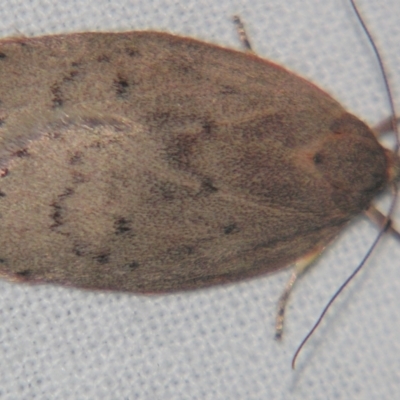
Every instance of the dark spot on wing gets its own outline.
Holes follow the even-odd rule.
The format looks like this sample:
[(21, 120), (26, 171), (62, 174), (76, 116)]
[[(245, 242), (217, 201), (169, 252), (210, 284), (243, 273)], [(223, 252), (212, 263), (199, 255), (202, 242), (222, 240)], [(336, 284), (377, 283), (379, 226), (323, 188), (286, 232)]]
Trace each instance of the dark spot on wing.
[(232, 223), (224, 227), (223, 230), (224, 234), (226, 234), (227, 235), (236, 233), (240, 231), (236, 223)]
[(83, 163), (82, 159), (83, 157), (83, 153), (79, 151), (76, 151), (70, 158), (69, 163), (72, 165), (79, 165)]
[(323, 158), (322, 154), (318, 153), (316, 153), (313, 158), (313, 162), (316, 164), (321, 164), (323, 162)]
[(234, 87), (227, 85), (222, 85), (220, 86), (221, 88), (220, 93), (225, 95), (228, 94), (237, 94), (238, 92)]
[(166, 255), (168, 259), (173, 260), (180, 260), (183, 258), (193, 254), (194, 252), (194, 247), (190, 245), (178, 245), (180, 246), (173, 247), (168, 249)]
[(176, 136), (169, 139), (165, 149), (166, 157), (168, 161), (180, 168), (187, 168), (190, 164), (190, 160), (192, 156), (194, 147), (197, 141), (197, 137), (194, 135), (188, 135), (182, 134)]
[(61, 226), (63, 222), (63, 211), (61, 205), (57, 203), (52, 203), (51, 206), (53, 210), (53, 211), (50, 217), (53, 220), (53, 224), (51, 226), (51, 228), (55, 228)]
[(24, 269), (26, 270), (22, 270), (15, 273), (18, 276), (16, 277), (23, 278), (28, 278), (32, 275), (32, 271), (28, 269)]
[(194, 69), (192, 65), (188, 64), (180, 63), (182, 64), (177, 64), (180, 72), (186, 75), (193, 72)]
[(30, 155), (27, 149), (21, 149), (17, 151), (12, 155), (22, 158), (23, 157), (28, 157)]
[(138, 262), (134, 260), (124, 266), (125, 268), (130, 270), (132, 271), (136, 269), (140, 266), (139, 262)]
[(80, 257), (85, 255), (86, 253), (87, 255), (87, 248), (85, 244), (81, 243), (75, 243), (73, 246), (72, 252), (77, 256)]
[(202, 130), (207, 136), (211, 135), (213, 129), (215, 125), (212, 121), (207, 120), (203, 122), (202, 126)]
[(126, 95), (128, 91), (129, 85), (129, 84), (128, 80), (121, 75), (118, 75), (116, 80), (115, 78), (114, 82), (115, 90), (118, 97), (122, 97)]
[(65, 76), (63, 79), (63, 83), (65, 83), (73, 81), (79, 73), (78, 70), (74, 70), (70, 71), (69, 75)]
[(166, 202), (171, 202), (176, 200), (185, 199), (189, 197), (193, 197), (195, 195), (194, 190), (182, 184), (178, 184), (167, 180), (163, 180), (159, 179), (156, 175), (152, 174), (146, 174), (146, 179), (149, 185), (149, 192), (150, 196), (145, 200), (150, 204), (158, 204)]
[(131, 222), (123, 217), (119, 217), (114, 223), (115, 234), (118, 235), (124, 234), (131, 231), (130, 223)]
[(52, 100), (52, 104), (53, 108), (57, 108), (62, 106), (63, 104), (63, 97), (61, 89), (59, 85), (58, 84), (54, 84), (50, 89), (53, 96)]
[(202, 180), (200, 194), (207, 195), (214, 193), (218, 191), (218, 188), (214, 186), (214, 185), (211, 179), (210, 178), (206, 178)]
[(63, 206), (62, 204), (64, 199), (69, 196), (73, 195), (74, 191), (70, 188), (66, 188), (64, 192), (60, 195), (58, 196), (58, 200), (50, 204), (50, 208), (51, 207), (53, 211), (50, 216), (50, 218), (54, 221), (50, 228), (56, 228), (62, 225), (65, 211)]
[[(62, 88), (63, 86), (64, 85), (69, 83), (73, 81), (78, 76), (79, 72), (78, 70), (71, 70), (70, 72), (65, 75), (61, 81), (62, 82), (57, 82), (52, 85), (50, 89), (51, 92), (53, 96), (52, 101), (52, 106), (53, 108), (57, 108), (63, 106), (65, 100)], [(74, 62), (73, 61), (72, 66), (73, 67), (78, 67), (80, 63)]]
[(148, 114), (147, 121), (150, 125), (154, 125), (158, 127), (161, 127), (169, 122), (171, 115), (172, 114), (168, 111), (164, 111), (160, 110), (162, 111), (156, 111), (152, 113)]
[(110, 254), (108, 253), (104, 253), (93, 257), (95, 261), (96, 261), (100, 264), (106, 264), (110, 262)]
[(136, 49), (132, 47), (129, 47), (125, 48), (125, 50), (126, 54), (130, 57), (136, 57), (140, 55), (140, 52)]
[(84, 183), (88, 180), (84, 174), (74, 171), (73, 171), (71, 175), (72, 175), (72, 180), (74, 184), (80, 184)]
[(109, 56), (105, 55), (100, 55), (99, 57), (98, 55), (97, 61), (100, 62), (108, 62), (106, 63), (110, 62), (110, 60)]

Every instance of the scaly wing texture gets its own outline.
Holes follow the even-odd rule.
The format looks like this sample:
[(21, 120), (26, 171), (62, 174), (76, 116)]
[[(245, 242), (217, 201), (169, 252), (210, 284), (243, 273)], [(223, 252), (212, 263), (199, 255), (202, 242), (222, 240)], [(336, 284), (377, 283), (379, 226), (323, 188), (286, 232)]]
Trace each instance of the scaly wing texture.
[(0, 42), (0, 116), (0, 166), (3, 176), (0, 180), (0, 269), (4, 275), (34, 281), (52, 282), (82, 287), (149, 292), (162, 292), (194, 288), (250, 277), (284, 267), (319, 245), (329, 242), (350, 218), (367, 207), (373, 197), (385, 184), (387, 165), (385, 153), (368, 128), (315, 86), (277, 66), (257, 57), (166, 34), (146, 32), (130, 32), (123, 34), (92, 33), (51, 36), (32, 39), (7, 39)]

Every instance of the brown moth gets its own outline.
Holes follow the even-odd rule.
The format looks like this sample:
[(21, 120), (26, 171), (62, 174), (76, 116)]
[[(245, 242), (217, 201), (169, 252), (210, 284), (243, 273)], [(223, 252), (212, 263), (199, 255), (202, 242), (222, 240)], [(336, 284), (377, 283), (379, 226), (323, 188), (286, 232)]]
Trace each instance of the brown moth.
[(8, 38), (0, 41), (0, 269), (2, 276), (17, 280), (60, 284), (83, 288), (149, 293), (178, 291), (237, 281), (278, 270), (321, 251), (354, 216), (369, 208), (375, 195), (398, 177), (400, 164), (397, 155), (379, 145), (373, 131), (318, 87), (281, 67), (257, 56), (165, 33), (149, 32), (85, 33), (27, 38)]

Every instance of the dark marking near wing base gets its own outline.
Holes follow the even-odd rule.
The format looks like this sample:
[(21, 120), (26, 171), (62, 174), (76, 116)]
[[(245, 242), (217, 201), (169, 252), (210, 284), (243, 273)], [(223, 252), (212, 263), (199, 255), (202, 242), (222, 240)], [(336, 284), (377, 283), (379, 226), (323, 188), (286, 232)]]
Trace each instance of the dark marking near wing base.
[(28, 269), (24, 269), (26, 270), (19, 271), (15, 273), (18, 277), (23, 278), (27, 278), (31, 277), (32, 273), (32, 271)]
[(105, 253), (98, 255), (94, 257), (93, 258), (100, 264), (108, 264), (110, 261), (110, 253)]
[(55, 203), (54, 203), (50, 205), (53, 209), (53, 213), (51, 214), (51, 218), (54, 222), (51, 226), (51, 228), (55, 228), (61, 226), (63, 222), (63, 217), (62, 208), (59, 204)]
[(126, 48), (125, 50), (126, 54), (130, 57), (136, 57), (140, 56), (140, 54), (139, 50), (138, 50), (134, 48)]
[(51, 218), (54, 222), (51, 226), (52, 229), (56, 228), (62, 225), (63, 225), (64, 212), (65, 212), (62, 205), (62, 201), (67, 197), (71, 196), (74, 194), (74, 190), (70, 188), (66, 188), (64, 192), (60, 195), (58, 197), (58, 201), (54, 202), (50, 205), (53, 210), (53, 213), (51, 214)]
[[(72, 82), (79, 74), (80, 73), (76, 70), (71, 70), (62, 80), (61, 82), (54, 83), (52, 87), (50, 89), (53, 96), (52, 101), (52, 108), (57, 108), (62, 107), (65, 101), (64, 95), (61, 87), (67, 83)], [(72, 63), (72, 67), (79, 67), (79, 63)]]
[(317, 164), (321, 164), (323, 161), (323, 157), (320, 153), (316, 153), (313, 158), (314, 163)]
[(115, 221), (114, 226), (115, 230), (115, 234), (118, 235), (124, 234), (131, 231), (131, 227), (129, 225), (130, 223), (131, 222), (123, 217), (120, 217)]
[(52, 107), (55, 108), (61, 107), (63, 104), (63, 98), (61, 89), (59, 85), (57, 84), (56, 84), (52, 86), (50, 90), (51, 90), (53, 96), (52, 101)]
[(134, 260), (134, 261), (131, 262), (125, 265), (125, 269), (126, 268), (132, 271), (133, 270), (137, 269), (140, 265), (139, 262), (138, 262)]
[(129, 86), (130, 86), (128, 80), (120, 75), (119, 74), (116, 80), (114, 80), (114, 84), (116, 89), (116, 93), (118, 97), (122, 97), (126, 95), (127, 95)]
[(213, 194), (211, 193), (216, 193), (219, 189), (216, 187), (214, 185), (211, 179), (210, 178), (206, 178), (202, 181), (201, 185), (201, 189), (199, 194), (206, 195)]
[(27, 149), (22, 149), (17, 151), (12, 155), (14, 155), (21, 158), (23, 157), (27, 157), (30, 156), (30, 155)]
[(110, 63), (109, 62), (111, 61), (109, 56), (105, 55), (100, 55), (99, 57), (98, 55), (97, 61), (101, 63), (102, 62)]
[(240, 230), (237, 226), (236, 222), (228, 225), (223, 228), (224, 234), (228, 235), (231, 234), (238, 233)]
[(82, 157), (83, 159), (83, 152), (79, 151), (76, 151), (71, 157), (69, 161), (71, 165), (78, 165), (83, 164)]
[(75, 243), (73, 247), (72, 251), (76, 256), (81, 257), (86, 255), (87, 254), (87, 250), (85, 245), (81, 243)]

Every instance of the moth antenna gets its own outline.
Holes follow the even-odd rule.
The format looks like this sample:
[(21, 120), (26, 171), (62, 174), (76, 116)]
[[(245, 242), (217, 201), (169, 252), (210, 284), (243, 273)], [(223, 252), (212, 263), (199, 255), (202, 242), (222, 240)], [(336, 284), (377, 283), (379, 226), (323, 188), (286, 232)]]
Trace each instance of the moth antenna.
[(350, 0), (350, 3), (357, 18), (360, 23), (365, 34), (372, 48), (379, 66), (382, 76), (386, 92), (388, 96), (389, 104), (391, 111), (391, 123), (393, 132), (396, 134), (396, 143), (394, 151), (397, 155), (400, 145), (398, 127), (394, 101), (392, 91), (390, 86), (387, 72), (381, 55), (372, 36), (361, 15), (356, 5), (354, 0)]
[[(298, 347), (292, 359), (292, 369), (295, 369), (295, 365), (299, 354), (307, 342), (316, 330), (330, 307), (336, 299), (349, 283), (358, 273), (363, 267), (373, 251), (376, 247), (381, 238), (391, 225), (391, 215), (392, 215), (397, 202), (398, 190), (397, 185), (393, 182), (392, 187), (393, 196), (388, 213), (385, 217), (382, 227), (377, 236), (359, 265), (338, 289), (326, 305), (317, 321)], [(400, 146), (398, 124), (393, 96), (388, 77), (381, 55), (369, 30), (366, 25), (357, 7), (354, 0), (349, 0), (355, 14), (371, 46), (374, 53), (380, 69), (387, 94), (391, 111), (391, 123), (392, 129), (396, 136), (396, 142), (394, 152), (398, 154)]]
[(299, 354), (306, 343), (318, 327), (330, 307), (343, 290), (348, 284), (357, 274), (362, 268), (373, 251), (390, 224), (390, 219), (386, 218), (385, 224), (381, 230), (361, 262), (358, 266), (339, 288), (332, 297), (324, 308), (320, 316), (312, 328), (306, 336), (298, 347), (292, 359), (292, 369), (295, 369), (296, 360)]

